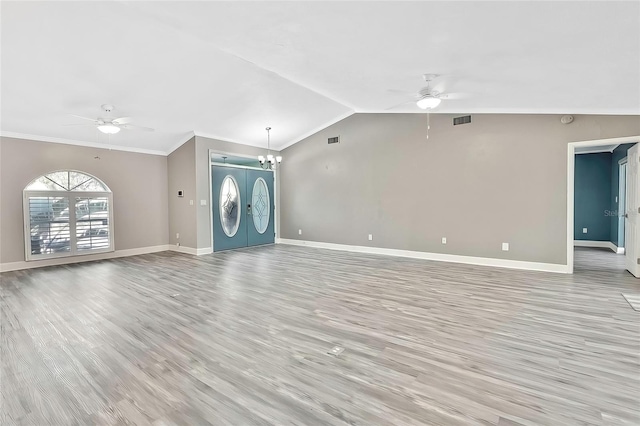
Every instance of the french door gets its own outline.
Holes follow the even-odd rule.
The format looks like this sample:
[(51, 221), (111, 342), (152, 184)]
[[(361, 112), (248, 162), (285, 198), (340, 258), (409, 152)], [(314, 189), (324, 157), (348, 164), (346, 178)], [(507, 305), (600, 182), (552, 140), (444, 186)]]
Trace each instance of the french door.
[(274, 243), (275, 238), (274, 215), (274, 175), (272, 171), (257, 170), (246, 168), (212, 165), (212, 191), (213, 245), (214, 251), (219, 251), (257, 245)]

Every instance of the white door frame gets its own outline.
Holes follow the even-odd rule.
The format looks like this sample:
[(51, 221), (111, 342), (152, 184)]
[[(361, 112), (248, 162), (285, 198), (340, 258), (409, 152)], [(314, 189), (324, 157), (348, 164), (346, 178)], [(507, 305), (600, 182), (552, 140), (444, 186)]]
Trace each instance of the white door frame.
[[(625, 231), (626, 225), (624, 213), (626, 209), (626, 185), (627, 167), (628, 157), (625, 157), (618, 162), (619, 166), (618, 181), (619, 189), (617, 197), (618, 197), (618, 206), (617, 210), (618, 218), (617, 230), (618, 238), (618, 243), (620, 242), (620, 219), (622, 219), (623, 227), (623, 233), (622, 237), (624, 242), (625, 235)], [(625, 249), (626, 241), (621, 248), (618, 244), (618, 247), (617, 252), (620, 254), (625, 254)], [(620, 209), (621, 204), (624, 208)], [(625, 200), (623, 205), (622, 200)]]
[(634, 136), (572, 142), (568, 143), (567, 170), (567, 247), (567, 273), (572, 274), (574, 269), (574, 196), (575, 174), (575, 149), (578, 147), (593, 147), (605, 145), (610, 145), (632, 143), (636, 143), (640, 142), (640, 135)]

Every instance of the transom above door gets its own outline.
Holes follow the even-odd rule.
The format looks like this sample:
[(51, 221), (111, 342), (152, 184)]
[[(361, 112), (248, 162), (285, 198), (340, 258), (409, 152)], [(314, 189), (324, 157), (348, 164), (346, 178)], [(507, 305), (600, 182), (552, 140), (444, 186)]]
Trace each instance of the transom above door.
[(214, 251), (218, 251), (251, 246), (274, 243), (275, 239), (274, 214), (274, 175), (272, 171), (256, 170), (248, 168), (212, 165), (212, 197), (213, 243)]

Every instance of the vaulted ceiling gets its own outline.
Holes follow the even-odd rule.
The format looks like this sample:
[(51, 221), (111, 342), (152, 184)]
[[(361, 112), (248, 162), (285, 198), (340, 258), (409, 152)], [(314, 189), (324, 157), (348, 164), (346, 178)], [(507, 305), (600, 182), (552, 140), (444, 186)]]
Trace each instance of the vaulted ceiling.
[[(411, 100), (424, 85), (421, 75), (429, 72), (441, 75), (432, 82), (435, 89), (452, 95), (433, 112), (464, 113), (533, 113), (640, 114), (640, 2), (603, 2), (527, 2), (161, 2), (115, 1), (79, 2), (1, 2), (1, 130), (4, 135), (26, 135), (166, 153), (193, 133), (251, 145), (265, 146), (267, 125), (272, 126), (272, 142), (277, 148), (288, 145), (354, 112), (421, 112)], [(63, 126), (83, 123), (69, 114), (93, 117), (101, 116), (100, 104), (115, 104), (114, 116), (131, 116), (136, 124), (156, 128), (156, 132), (123, 131), (108, 138), (90, 126)]]

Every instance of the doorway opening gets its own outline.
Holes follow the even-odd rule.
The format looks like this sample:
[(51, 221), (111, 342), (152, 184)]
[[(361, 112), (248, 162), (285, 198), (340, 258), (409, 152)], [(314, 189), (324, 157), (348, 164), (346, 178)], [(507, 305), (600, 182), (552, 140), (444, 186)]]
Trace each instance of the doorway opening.
[(606, 270), (624, 273), (626, 269), (636, 277), (640, 276), (637, 260), (640, 255), (637, 245), (639, 239), (636, 234), (640, 228), (636, 226), (640, 212), (637, 207), (639, 203), (638, 184), (638, 144), (640, 136), (568, 143), (567, 213), (567, 272), (573, 273), (574, 269), (582, 271)]

